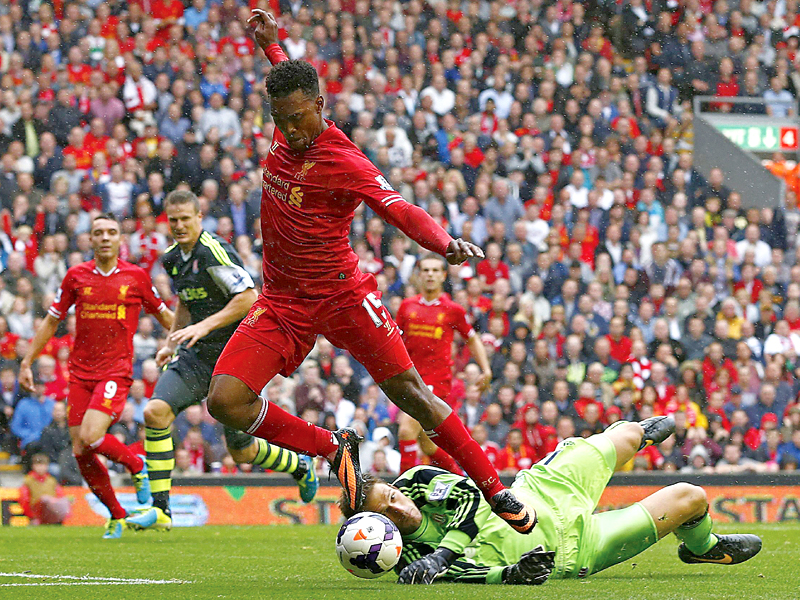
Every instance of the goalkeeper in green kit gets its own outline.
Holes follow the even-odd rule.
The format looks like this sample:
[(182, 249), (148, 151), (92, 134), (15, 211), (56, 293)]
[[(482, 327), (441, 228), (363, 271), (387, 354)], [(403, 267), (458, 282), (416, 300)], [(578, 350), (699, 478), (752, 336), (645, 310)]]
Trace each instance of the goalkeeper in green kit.
[[(682, 542), (678, 549), (679, 558), (686, 563), (736, 564), (754, 557), (761, 548), (761, 539), (754, 535), (713, 535), (705, 490), (685, 482), (669, 486), (626, 508), (597, 514), (592, 514), (613, 472), (630, 460), (643, 447), (663, 441), (675, 430), (672, 417), (654, 417), (640, 423), (617, 422), (600, 435), (563, 440), (544, 460), (517, 475), (512, 490), (521, 500), (536, 508), (538, 523), (530, 535), (520, 535), (494, 514), (472, 481), (434, 467), (418, 466), (402, 474), (392, 485), (373, 478), (366, 478), (364, 510), (383, 514), (397, 525), (405, 543), (398, 566), (399, 583), (432, 584), (435, 580), (493, 584), (542, 584), (549, 578), (575, 578), (587, 576), (632, 558), (672, 532)], [(353, 516), (343, 501), (344, 516)]]

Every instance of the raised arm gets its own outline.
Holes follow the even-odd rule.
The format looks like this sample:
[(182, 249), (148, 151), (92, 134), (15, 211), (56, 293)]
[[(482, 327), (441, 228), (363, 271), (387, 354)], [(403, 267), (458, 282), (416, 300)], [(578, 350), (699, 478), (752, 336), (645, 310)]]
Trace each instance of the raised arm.
[(277, 22), (272, 14), (261, 9), (253, 9), (251, 17), (247, 21), (248, 25), (254, 25), (253, 35), (256, 41), (272, 64), (288, 60), (288, 58), (279, 45), (278, 28)]

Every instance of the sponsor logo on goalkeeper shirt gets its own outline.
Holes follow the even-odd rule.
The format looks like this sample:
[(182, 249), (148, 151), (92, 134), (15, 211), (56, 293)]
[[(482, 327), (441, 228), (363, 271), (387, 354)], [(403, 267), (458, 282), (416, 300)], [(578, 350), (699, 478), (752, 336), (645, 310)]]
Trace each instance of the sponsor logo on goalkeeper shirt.
[(433, 490), (430, 494), (429, 499), (432, 501), (437, 501), (442, 500), (446, 498), (453, 484), (448, 484), (441, 482), (437, 482)]

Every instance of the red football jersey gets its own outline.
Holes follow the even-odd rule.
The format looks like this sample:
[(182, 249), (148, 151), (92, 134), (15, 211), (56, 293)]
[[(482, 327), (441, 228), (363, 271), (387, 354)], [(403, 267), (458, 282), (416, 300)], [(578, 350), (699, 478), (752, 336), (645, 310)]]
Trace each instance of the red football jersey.
[(396, 322), (403, 332), (402, 336), (410, 357), (424, 380), (438, 381), (451, 377), (452, 357), (452, 344), (455, 330), (459, 332), (463, 338), (467, 339), (475, 333), (472, 325), (468, 322), (466, 312), (463, 307), (451, 300), (447, 294), (443, 294), (436, 301), (428, 302), (420, 295), (404, 300), (398, 311)]
[(333, 122), (327, 121), (328, 126), (304, 152), (296, 152), (290, 149), (281, 131), (276, 128), (263, 172), (261, 213), (264, 295), (319, 298), (354, 289), (362, 282), (365, 276), (358, 268), (358, 257), (350, 246), (348, 236), (355, 209), (363, 201), (382, 218), (406, 231), (426, 248), (444, 255), (451, 238), (424, 211), (408, 203), (394, 190), (381, 173)]
[(70, 374), (78, 378), (91, 381), (112, 377), (132, 377), (133, 337), (137, 329), (141, 306), (152, 315), (166, 308), (145, 271), (135, 265), (119, 260), (116, 268), (110, 274), (102, 274), (93, 260), (74, 266), (68, 270), (49, 312), (54, 318), (63, 319), (71, 306), (75, 304), (76, 322), (76, 333), (74, 346), (69, 358)]

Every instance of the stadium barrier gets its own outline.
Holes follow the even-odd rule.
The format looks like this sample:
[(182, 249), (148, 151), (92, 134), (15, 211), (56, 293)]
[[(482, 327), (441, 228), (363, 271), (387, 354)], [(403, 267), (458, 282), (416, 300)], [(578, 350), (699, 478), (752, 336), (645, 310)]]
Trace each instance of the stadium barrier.
[[(179, 479), (175, 480), (172, 495), (172, 507), (175, 526), (228, 525), (325, 524), (339, 522), (341, 515), (337, 503), (340, 487), (332, 485), (322, 485), (315, 501), (309, 504), (302, 503), (293, 480), (280, 476), (234, 476), (222, 478), (209, 476)], [(635, 474), (615, 476), (601, 498), (598, 510), (609, 510), (628, 506), (666, 485), (682, 481), (701, 485), (708, 493), (711, 514), (715, 521), (733, 523), (800, 521), (800, 474), (774, 474), (720, 475), (697, 475)], [(87, 488), (67, 487), (64, 492), (74, 498), (72, 514), (64, 524), (74, 526), (99, 526), (108, 515), (104, 508)], [(29, 523), (17, 501), (19, 491), (15, 488), (0, 488), (3, 526), (24, 526)], [(121, 487), (118, 494), (122, 504), (129, 510), (137, 507), (132, 487)]]

